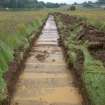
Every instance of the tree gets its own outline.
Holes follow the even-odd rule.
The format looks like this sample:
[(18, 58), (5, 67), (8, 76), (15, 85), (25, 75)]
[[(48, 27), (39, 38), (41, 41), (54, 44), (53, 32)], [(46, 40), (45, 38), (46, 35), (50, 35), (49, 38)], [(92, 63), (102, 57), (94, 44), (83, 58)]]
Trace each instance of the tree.
[(93, 4), (93, 2), (92, 1), (88, 1), (88, 4)]
[(70, 8), (71, 11), (75, 11), (76, 10), (76, 6), (72, 5)]
[(5, 8), (8, 7), (9, 0), (0, 0), (0, 7), (4, 8), (3, 7)]
[(43, 8), (47, 5), (45, 3), (41, 1), (41, 3), (40, 1), (37, 5), (37, 8)]
[(54, 3), (48, 2), (46, 5), (47, 8), (55, 8), (60, 7), (60, 4), (56, 3)]
[(16, 0), (10, 0), (8, 6), (8, 7), (13, 8), (15, 8), (17, 4), (16, 5)]
[(45, 8), (43, 7), (52, 8), (57, 8), (61, 6), (62, 5), (66, 5), (64, 4), (53, 3), (49, 2), (47, 3), (41, 2), (36, 1), (38, 0), (0, 0), (0, 8)]
[(84, 2), (82, 5), (84, 6), (82, 7), (91, 8), (93, 7), (92, 2), (88, 1), (90, 2)]
[(105, 4), (105, 0), (98, 0), (97, 4), (98, 3), (101, 4)]
[(76, 3), (75, 1), (73, 5), (78, 5), (77, 1)]

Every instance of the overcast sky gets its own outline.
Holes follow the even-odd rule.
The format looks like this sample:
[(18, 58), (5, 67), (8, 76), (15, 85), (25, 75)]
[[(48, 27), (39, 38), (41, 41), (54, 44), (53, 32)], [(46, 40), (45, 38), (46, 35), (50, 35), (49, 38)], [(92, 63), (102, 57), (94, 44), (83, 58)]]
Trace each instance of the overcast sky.
[(85, 1), (93, 1), (93, 2), (98, 0), (37, 0), (40, 1), (48, 2), (61, 3), (69, 3), (70, 4), (76, 2), (81, 3)]

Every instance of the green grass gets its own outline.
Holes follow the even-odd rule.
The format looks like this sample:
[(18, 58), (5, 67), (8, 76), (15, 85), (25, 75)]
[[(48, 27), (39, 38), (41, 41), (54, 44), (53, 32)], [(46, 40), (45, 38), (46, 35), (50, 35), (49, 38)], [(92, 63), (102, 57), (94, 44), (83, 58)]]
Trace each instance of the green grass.
[(68, 14), (77, 16), (82, 17), (86, 20), (87, 20), (88, 23), (93, 25), (97, 27), (99, 29), (103, 31), (105, 31), (105, 10), (101, 9), (89, 9), (81, 8), (83, 9), (78, 9), (75, 11), (69, 11)]
[(47, 16), (47, 12), (43, 11), (31, 11), (27, 12), (25, 11), (17, 12), (19, 11), (15, 12), (17, 11), (13, 12), (0, 12), (0, 101), (1, 101), (7, 97), (7, 92), (6, 83), (3, 77), (4, 77), (4, 75), (8, 69), (9, 63), (13, 60), (14, 56), (12, 55), (14, 55), (14, 51), (15, 49), (19, 49), (20, 47), (24, 49), (24, 48), (30, 44), (31, 33), (34, 31), (37, 32), (39, 27), (41, 26)]

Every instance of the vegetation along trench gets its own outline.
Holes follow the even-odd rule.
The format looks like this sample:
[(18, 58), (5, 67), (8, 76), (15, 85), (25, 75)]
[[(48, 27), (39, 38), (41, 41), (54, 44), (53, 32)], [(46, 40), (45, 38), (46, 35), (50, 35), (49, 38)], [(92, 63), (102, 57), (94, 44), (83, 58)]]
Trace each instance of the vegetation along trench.
[(82, 105), (82, 102), (83, 100), (78, 88), (76, 85), (74, 78), (71, 72), (68, 68), (65, 62), (65, 58), (64, 60), (62, 49), (59, 47), (58, 40), (59, 37), (56, 25), (54, 19), (55, 18), (51, 15), (50, 15), (46, 23), (38, 40), (35, 42), (33, 47), (30, 53), (30, 57), (27, 60), (25, 65), (24, 72), (20, 75), (19, 80), (16, 86), (16, 90), (13, 97), (11, 101), (11, 105)]

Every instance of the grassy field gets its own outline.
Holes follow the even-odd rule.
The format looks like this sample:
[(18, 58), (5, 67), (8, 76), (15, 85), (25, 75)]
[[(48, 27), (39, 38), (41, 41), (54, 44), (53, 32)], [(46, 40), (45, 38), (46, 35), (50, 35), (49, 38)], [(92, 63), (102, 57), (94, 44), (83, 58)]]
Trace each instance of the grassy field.
[[(16, 33), (17, 34), (21, 31), (25, 31), (25, 30), (27, 27), (31, 27), (31, 26), (36, 24), (37, 25), (33, 28), (35, 28), (39, 25), (40, 25), (41, 20), (45, 17), (46, 13), (46, 12), (36, 11), (37, 12), (32, 11), (28, 12), (0, 12), (0, 39), (6, 42), (7, 43), (9, 43), (11, 40), (11, 36), (13, 40), (13, 37), (16, 37)], [(26, 30), (27, 31), (30, 31), (28, 30), (30, 29)], [(30, 30), (31, 32), (31, 29)], [(11, 45), (12, 47), (12, 44)]]
[(84, 19), (88, 19), (86, 20), (91, 24), (95, 26), (101, 30), (105, 30), (105, 10), (101, 9), (78, 9), (75, 11), (68, 11), (69, 14), (72, 15), (83, 17)]
[(47, 16), (47, 12), (43, 11), (32, 11), (26, 12), (22, 11), (20, 12), (17, 11), (13, 12), (0, 12), (0, 101), (6, 98), (6, 83), (3, 77), (7, 70), (8, 72), (8, 67), (9, 63), (13, 60), (14, 56), (13, 57), (14, 53), (14, 49), (19, 49), (17, 48), (23, 47), (24, 49), (24, 46), (29, 45), (29, 40), (31, 36), (31, 34), (33, 31), (37, 31), (38, 29), (42, 24)]

